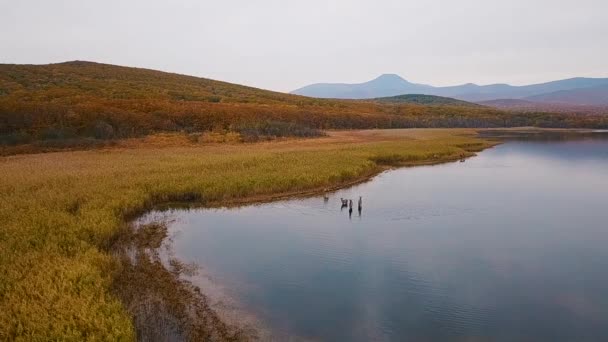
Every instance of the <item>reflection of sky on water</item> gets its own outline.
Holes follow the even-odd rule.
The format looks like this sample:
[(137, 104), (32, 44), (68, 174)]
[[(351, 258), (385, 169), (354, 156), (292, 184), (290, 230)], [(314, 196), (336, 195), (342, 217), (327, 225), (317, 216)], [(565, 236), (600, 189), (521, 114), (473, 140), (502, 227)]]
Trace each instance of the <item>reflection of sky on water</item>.
[[(466, 162), (395, 170), (381, 174), (370, 182), (331, 194), (327, 204), (319, 197), (231, 209), (199, 210), (180, 213), (173, 229), (181, 233), (175, 237), (176, 254), (182, 258), (199, 262), (220, 281), (226, 284), (242, 302), (279, 330), (322, 340), (416, 340), (484, 338), (501, 341), (522, 340), (608, 340), (608, 243), (608, 209), (608, 141), (585, 140), (573, 142), (508, 143), (486, 151)], [(339, 197), (357, 199), (360, 194), (363, 198), (363, 216), (358, 216), (356, 207), (350, 220), (347, 209), (340, 210)]]

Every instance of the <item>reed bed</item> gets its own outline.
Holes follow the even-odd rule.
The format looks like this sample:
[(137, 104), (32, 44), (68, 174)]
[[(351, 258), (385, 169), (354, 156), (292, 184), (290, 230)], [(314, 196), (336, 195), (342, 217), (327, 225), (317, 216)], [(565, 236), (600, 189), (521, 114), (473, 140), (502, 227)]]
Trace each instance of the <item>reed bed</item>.
[(219, 205), (238, 202), (268, 199), (278, 195), (312, 191), (343, 185), (372, 175), (390, 166), (440, 162), (457, 159), (491, 145), (488, 141), (481, 140), (470, 130), (392, 130), (384, 131), (330, 132), (327, 137), (246, 144), (215, 144), (195, 143), (182, 146), (135, 144), (95, 150), (0, 157), (0, 325), (0, 340), (46, 341), (51, 340), (132, 340), (136, 338), (131, 316), (110, 289), (121, 265), (109, 251), (109, 246), (125, 223), (125, 219), (163, 202), (185, 200), (204, 205)]

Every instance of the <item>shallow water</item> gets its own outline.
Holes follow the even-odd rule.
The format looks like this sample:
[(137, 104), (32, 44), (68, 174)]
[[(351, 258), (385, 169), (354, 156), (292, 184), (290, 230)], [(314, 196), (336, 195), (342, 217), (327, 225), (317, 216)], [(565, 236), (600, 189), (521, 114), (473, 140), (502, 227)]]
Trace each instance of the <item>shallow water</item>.
[[(284, 201), (234, 209), (173, 210), (169, 215), (177, 220), (170, 225), (175, 255), (185, 261), (198, 263), (240, 303), (280, 336), (294, 336), (321, 341), (420, 341), (435, 340), (500, 341), (608, 341), (608, 140), (589, 139), (576, 141), (542, 142), (510, 142), (485, 151), (465, 162), (394, 170), (381, 174), (369, 182), (331, 194), (327, 203), (320, 197)], [(347, 209), (340, 210), (340, 197), (353, 198), (356, 207), (351, 218)], [(359, 217), (356, 206), (358, 196), (363, 196), (363, 210)]]

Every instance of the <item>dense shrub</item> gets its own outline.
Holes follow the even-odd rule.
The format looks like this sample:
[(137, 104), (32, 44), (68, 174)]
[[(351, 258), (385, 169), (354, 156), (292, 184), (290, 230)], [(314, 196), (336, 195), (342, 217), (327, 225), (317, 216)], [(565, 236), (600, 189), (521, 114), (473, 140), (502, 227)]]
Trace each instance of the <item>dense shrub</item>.
[(103, 121), (100, 121), (96, 122), (93, 128), (93, 136), (97, 139), (110, 139), (114, 137), (114, 128), (109, 124)]
[(29, 143), (31, 140), (31, 136), (28, 134), (24, 132), (13, 132), (15, 133), (11, 133), (0, 135), (0, 145), (9, 145), (9, 146), (22, 144)]
[(322, 131), (292, 122), (270, 121), (265, 121), (256, 123), (236, 125), (231, 129), (239, 133), (244, 141), (256, 141), (263, 139), (282, 137), (316, 137), (325, 135)]
[(50, 127), (45, 129), (40, 133), (39, 138), (41, 140), (64, 140), (76, 137), (76, 135), (73, 129), (69, 128), (57, 127)]

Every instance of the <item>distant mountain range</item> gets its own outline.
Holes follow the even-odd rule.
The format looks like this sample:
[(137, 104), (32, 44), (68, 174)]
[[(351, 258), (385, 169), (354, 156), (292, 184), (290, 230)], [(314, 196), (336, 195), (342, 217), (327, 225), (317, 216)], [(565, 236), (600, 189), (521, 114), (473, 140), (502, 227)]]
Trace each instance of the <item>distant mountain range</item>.
[(412, 83), (394, 74), (384, 74), (370, 81), (357, 84), (333, 83), (324, 83), (314, 84), (292, 91), (293, 94), (323, 98), (360, 99), (386, 97), (408, 94), (421, 94), (448, 97), (471, 102), (481, 102), (496, 100), (507, 100), (512, 99), (528, 101), (527, 105), (538, 104), (554, 104), (582, 106), (608, 106), (608, 78), (574, 78), (538, 84), (519, 86), (513, 86), (506, 84), (495, 84), (482, 86), (470, 83), (458, 86), (438, 87), (422, 84)]

